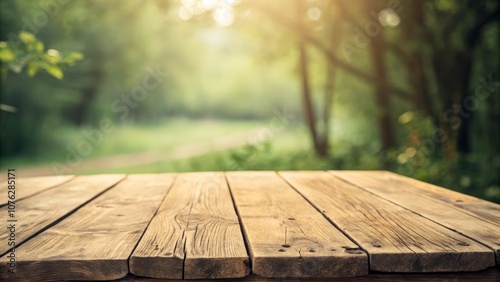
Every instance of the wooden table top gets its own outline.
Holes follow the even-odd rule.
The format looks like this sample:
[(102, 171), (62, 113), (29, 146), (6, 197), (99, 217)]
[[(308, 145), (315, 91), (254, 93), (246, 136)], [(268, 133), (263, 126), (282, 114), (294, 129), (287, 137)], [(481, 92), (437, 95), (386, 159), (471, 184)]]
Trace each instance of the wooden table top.
[(57, 176), (15, 179), (15, 184), (0, 183), (0, 220), (6, 227), (0, 233), (0, 280), (120, 280), (128, 281), (152, 278), (179, 279), (201, 279), (238, 278), (255, 281), (267, 278), (324, 278), (350, 279), (354, 281), (404, 279), (451, 281), (456, 277), (500, 281), (500, 205), (385, 171), (310, 171), (290, 172), (254, 171), (250, 172), (219, 172), (125, 175)]

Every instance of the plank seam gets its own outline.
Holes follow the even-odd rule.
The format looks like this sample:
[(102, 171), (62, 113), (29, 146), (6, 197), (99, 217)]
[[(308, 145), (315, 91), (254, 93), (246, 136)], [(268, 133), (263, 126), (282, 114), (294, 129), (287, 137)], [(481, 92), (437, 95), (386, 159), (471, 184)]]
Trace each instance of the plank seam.
[(380, 195), (374, 193), (368, 190), (357, 184), (351, 182), (345, 179), (338, 176), (332, 172), (328, 171), (329, 174), (338, 179), (344, 182), (359, 188), (377, 197), (387, 201), (393, 204), (403, 208), (419, 216), (437, 224), (445, 228), (463, 236), (484, 246), (493, 251), (493, 252), (497, 262), (498, 260), (497, 251), (491, 247), (484, 243), (478, 240), (453, 228), (444, 225), (439, 222), (425, 216), (406, 207), (390, 200)]
[[(16, 203), (23, 200), (28, 199), (41, 193), (54, 188), (58, 187), (71, 181), (75, 179), (77, 177), (73, 175), (72, 177), (67, 180), (55, 185), (51, 186), (48, 187), (35, 193), (28, 196), (22, 197), (18, 199), (16, 199)], [(0, 208), (4, 207), (5, 206), (9, 204), (7, 203), (5, 204), (0, 204)]]
[(226, 182), (233, 205), (233, 207), (235, 211), (238, 218), (238, 219), (240, 230), (244, 238), (244, 243), (245, 247), (248, 257), (248, 267), (251, 274), (252, 272), (252, 261), (250, 255), (250, 248), (248, 243), (246, 242), (249, 241), (247, 235), (244, 229), (242, 222), (241, 216), (236, 204), (232, 190), (226, 174), (226, 172), (224, 172), (224, 178)]
[(172, 177), (174, 177), (167, 191), (161, 201), (160, 201), (158, 206), (155, 212), (149, 221), (146, 227), (141, 235), (137, 241), (135, 245), (127, 259), (127, 263), (128, 273), (131, 274), (130, 269), (130, 261), (131, 257), (135, 251), (140, 242), (144, 236), (151, 223), (153, 219), (157, 214), (161, 206), (161, 205), (167, 196), (170, 192), (174, 182), (177, 177), (177, 174), (176, 174)]
[[(439, 199), (437, 199), (429, 195), (425, 194), (421, 194), (417, 193), (420, 197), (441, 203), (449, 206), (456, 210), (461, 212), (467, 215), (475, 218), (488, 224), (492, 225), (499, 226), (498, 223), (494, 222), (479, 215), (461, 206), (457, 206), (443, 200)], [(387, 171), (384, 171), (399, 176), (403, 176), (403, 177), (408, 179), (407, 181), (413, 182), (418, 180), (408, 177)], [(395, 176), (391, 175), (389, 176), (392, 177), (388, 180), (391, 182), (395, 182), (396, 181), (392, 178)], [(423, 190), (426, 191), (426, 189), (417, 186), (419, 190)], [(436, 185), (429, 183), (424, 182), (424, 183), (436, 186)], [(446, 188), (437, 186), (437, 187), (445, 189), (448, 189)], [(415, 194), (414, 192), (410, 191), (410, 193)], [(481, 200), (484, 201), (486, 200)]]
[(182, 278), (184, 281), (185, 271), (185, 265), (187, 257), (186, 246), (187, 242), (186, 233), (188, 230), (191, 214), (194, 204), (194, 202), (192, 202), (191, 205), (189, 212), (187, 221), (185, 229), (182, 236), (183, 236), (184, 244), (183, 249), (184, 253), (183, 266), (182, 274)]
[(357, 245), (359, 249), (363, 251), (366, 255), (368, 260), (368, 270), (370, 274), (371, 270), (370, 264), (371, 265), (369, 252), (363, 248), (362, 248), (360, 244), (345, 232), (335, 223), (328, 217), (315, 205), (306, 197), (301, 193), (284, 177), (277, 171), (275, 173), (288, 184), (290, 188), (291, 188), (296, 192), (303, 198), (316, 210), (331, 224), (339, 231)]
[(16, 248), (16, 249), (20, 247), (27, 242), (45, 231), (52, 227), (56, 225), (76, 212), (80, 209), (99, 197), (116, 186), (127, 178), (127, 176), (126, 176), (121, 179), (96, 195), (75, 208), (67, 213), (56, 220), (50, 223), (46, 226), (25, 239), (19, 243), (16, 243), (16, 246), (1, 254), (0, 253), (0, 257), (2, 257), (8, 253), (14, 248)]

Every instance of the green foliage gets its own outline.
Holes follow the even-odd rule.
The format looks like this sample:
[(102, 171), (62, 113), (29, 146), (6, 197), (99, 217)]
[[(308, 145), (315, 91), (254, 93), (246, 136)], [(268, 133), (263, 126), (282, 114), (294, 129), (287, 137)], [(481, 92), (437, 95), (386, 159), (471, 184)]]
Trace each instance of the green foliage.
[[(331, 127), (326, 129), (331, 135), (329, 156), (322, 158), (315, 157), (306, 128), (292, 128), (292, 122), (270, 139), (234, 149), (183, 160), (168, 160), (154, 164), (117, 169), (90, 171), (94, 173), (112, 172), (151, 172), (244, 169), (386, 169), (498, 202), (500, 197), (499, 128), (500, 97), (497, 90), (473, 111), (469, 120), (473, 149), (469, 154), (458, 153), (454, 145), (434, 141), (436, 128), (448, 129), (450, 140), (456, 140), (459, 133), (442, 126), (441, 115), (461, 99), (457, 96), (471, 94), (477, 86), (477, 77), (493, 74), (493, 80), (498, 81), (498, 19), (486, 25), (473, 52), (469, 51), (465, 40), (470, 29), (498, 8), (498, 1), (447, 0), (431, 1), (401, 1), (374, 0), (369, 3), (324, 0), (304, 1), (306, 7), (300, 11), (288, 0), (262, 1), (234, 1), (234, 23), (222, 28), (215, 22), (211, 10), (197, 10), (190, 20), (181, 20), (179, 14), (182, 5), (211, 5), (218, 1), (148, 1), (98, 0), (58, 1), (58, 6), (49, 12), (36, 0), (5, 0), (0, 2), (0, 55), (2, 78), (13, 72), (2, 84), (0, 102), (16, 108), (17, 112), (6, 112), (1, 117), (1, 166), (44, 164), (65, 159), (67, 146), (75, 146), (82, 138), (82, 130), (93, 130), (105, 118), (111, 120), (116, 129), (85, 158), (159, 150), (168, 156), (173, 147), (250, 130), (253, 125), (276, 126), (276, 112), (284, 110), (294, 116), (293, 126), (303, 121), (297, 63), (297, 42), (303, 39), (293, 21), (303, 16), (304, 31), (341, 61), (369, 76), (374, 76), (370, 45), (375, 39), (386, 38), (387, 83), (409, 92), (409, 98), (403, 98), (388, 90), (390, 109), (387, 113), (378, 107), (373, 81), (367, 81), (337, 64), (333, 78), (325, 71), (331, 62), (320, 49), (307, 41), (311, 90), (318, 120), (324, 110), (325, 81), (334, 81)], [(396, 2), (400, 2), (399, 25), (381, 27), (382, 34), (366, 35), (366, 27), (377, 28), (377, 12)], [(379, 117), (386, 114), (394, 128), (396, 146), (386, 152), (381, 152)], [(339, 46), (343, 41), (357, 47), (349, 60)], [(254, 6), (259, 2), (279, 11), (272, 17)], [(160, 83), (151, 77), (151, 69), (168, 74)], [(472, 74), (469, 89), (465, 89), (463, 75), (470, 70)], [(198, 120), (203, 118), (219, 119), (220, 126)], [(43, 13), (48, 20), (42, 25), (33, 24)], [(424, 95), (423, 90), (429, 90), (429, 101), (415, 101)], [(473, 58), (468, 65), (458, 63), (471, 54)], [(280, 22), (278, 16), (284, 16), (292, 22)], [(422, 73), (414, 72), (422, 61)]]
[(31, 33), (23, 31), (19, 33), (19, 41), (0, 42), (0, 70), (2, 75), (2, 79), (5, 80), (9, 70), (15, 73), (21, 73), (25, 69), (28, 77), (34, 77), (39, 70), (43, 70), (52, 76), (58, 79), (63, 79), (63, 73), (62, 68), (65, 66), (72, 66), (76, 62), (83, 59), (83, 54), (76, 52), (72, 52), (64, 54), (54, 49), (45, 50), (44, 44)]

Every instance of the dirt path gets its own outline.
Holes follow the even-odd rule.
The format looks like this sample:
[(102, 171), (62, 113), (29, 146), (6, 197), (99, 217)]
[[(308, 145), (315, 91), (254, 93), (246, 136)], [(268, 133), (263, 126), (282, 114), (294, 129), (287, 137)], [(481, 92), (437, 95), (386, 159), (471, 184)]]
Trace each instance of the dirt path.
[[(117, 168), (121, 168), (151, 164), (162, 161), (169, 160), (175, 160), (186, 159), (206, 154), (212, 152), (221, 151), (246, 145), (250, 137), (255, 135), (262, 129), (258, 128), (251, 131), (229, 135), (201, 143), (188, 144), (175, 147), (165, 150), (158, 150), (118, 155), (85, 160), (79, 165), (72, 170), (69, 174), (78, 174), (90, 170)], [(16, 169), (19, 177), (28, 177), (60, 174), (50, 165), (44, 165), (42, 166), (28, 167)], [(4, 177), (0, 175), (0, 181), (5, 181)]]

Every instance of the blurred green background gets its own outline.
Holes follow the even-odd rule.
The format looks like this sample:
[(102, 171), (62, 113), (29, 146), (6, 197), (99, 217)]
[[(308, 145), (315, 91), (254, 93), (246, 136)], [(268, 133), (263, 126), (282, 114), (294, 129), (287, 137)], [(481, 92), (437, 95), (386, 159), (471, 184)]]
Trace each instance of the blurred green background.
[(176, 0), (122, 1), (5, 0), (0, 3), (1, 11), (0, 53), (1, 67), (1, 169), (16, 168), (20, 176), (64, 174), (169, 172), (174, 171), (251, 170), (385, 169), (500, 203), (500, 160), (499, 149), (500, 117), (499, 2), (494, 0), (377, 1), (283, 0)]

